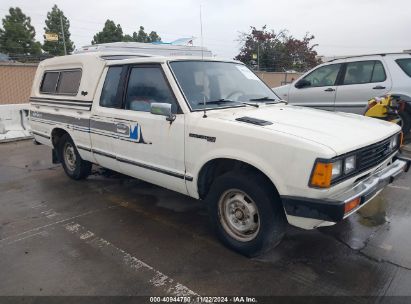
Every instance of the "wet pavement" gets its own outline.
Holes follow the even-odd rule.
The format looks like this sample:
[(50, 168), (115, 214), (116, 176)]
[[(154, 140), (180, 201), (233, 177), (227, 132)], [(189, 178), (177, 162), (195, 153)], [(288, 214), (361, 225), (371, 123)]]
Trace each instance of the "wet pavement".
[(283, 242), (271, 252), (254, 259), (248, 259), (223, 247), (209, 228), (206, 210), (202, 203), (179, 194), (133, 179), (97, 169), (86, 181), (75, 182), (66, 177), (60, 166), (51, 164), (51, 150), (45, 146), (34, 146), (31, 141), (0, 144), (0, 295), (227, 295), (259, 296), (274, 295), (353, 295), (358, 296), (411, 295), (411, 173), (400, 178), (360, 212), (335, 226), (308, 231), (290, 227)]

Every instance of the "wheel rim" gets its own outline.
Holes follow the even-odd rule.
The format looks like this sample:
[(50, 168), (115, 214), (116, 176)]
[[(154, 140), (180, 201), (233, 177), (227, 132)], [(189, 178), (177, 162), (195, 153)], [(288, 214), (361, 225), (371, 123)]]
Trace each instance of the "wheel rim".
[(73, 172), (74, 170), (75, 172), (77, 158), (76, 157), (75, 151), (73, 145), (69, 143), (66, 143), (64, 147), (64, 158), (67, 169), (68, 169)]
[(230, 189), (223, 193), (223, 194), (220, 198), (218, 205), (220, 222), (225, 230), (230, 236), (239, 241), (244, 242), (250, 241), (254, 239), (258, 233), (260, 228), (260, 219), (257, 206), (253, 200), (248, 195), (242, 191), (237, 189)]

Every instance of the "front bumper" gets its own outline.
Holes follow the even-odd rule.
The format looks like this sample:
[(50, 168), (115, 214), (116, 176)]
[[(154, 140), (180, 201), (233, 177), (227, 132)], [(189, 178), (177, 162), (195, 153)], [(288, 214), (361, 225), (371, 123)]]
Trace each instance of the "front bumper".
[[(356, 211), (367, 203), (379, 193), (386, 186), (394, 181), (401, 174), (408, 171), (411, 165), (411, 159), (399, 156), (395, 156), (392, 164), (380, 170), (373, 173), (365, 179), (359, 182), (352, 187), (332, 196), (326, 199), (314, 199), (301, 197), (283, 196), (282, 199), (285, 210), (288, 215), (305, 218), (309, 218), (331, 222), (336, 222), (340, 221)], [(360, 198), (359, 206), (345, 214), (345, 205), (357, 198)]]

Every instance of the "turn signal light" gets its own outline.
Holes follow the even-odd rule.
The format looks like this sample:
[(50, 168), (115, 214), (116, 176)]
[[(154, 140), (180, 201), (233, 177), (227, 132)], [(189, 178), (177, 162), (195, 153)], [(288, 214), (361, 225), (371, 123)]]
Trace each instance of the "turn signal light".
[(316, 164), (311, 178), (310, 185), (314, 187), (325, 188), (329, 188), (331, 184), (332, 175), (332, 171), (333, 167), (332, 163), (325, 163), (317, 162)]
[(344, 209), (344, 213), (347, 213), (353, 210), (354, 209), (358, 206), (359, 206), (360, 202), (361, 202), (361, 198), (359, 197), (346, 203), (345, 204)]

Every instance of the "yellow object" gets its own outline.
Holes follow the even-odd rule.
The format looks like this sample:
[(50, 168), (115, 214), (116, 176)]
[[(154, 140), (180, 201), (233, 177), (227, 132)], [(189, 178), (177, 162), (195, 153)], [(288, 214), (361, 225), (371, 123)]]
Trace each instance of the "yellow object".
[(388, 108), (391, 104), (391, 95), (387, 95), (383, 97), (377, 97), (369, 100), (368, 103), (369, 107), (365, 115), (370, 117), (381, 118), (385, 118), (387, 115), (387, 110)]
[(324, 188), (329, 188), (331, 184), (332, 172), (333, 164), (331, 163), (325, 163), (317, 162), (314, 169), (311, 179), (310, 185), (315, 187)]
[(54, 33), (45, 33), (44, 37), (46, 41), (58, 41), (58, 34)]

